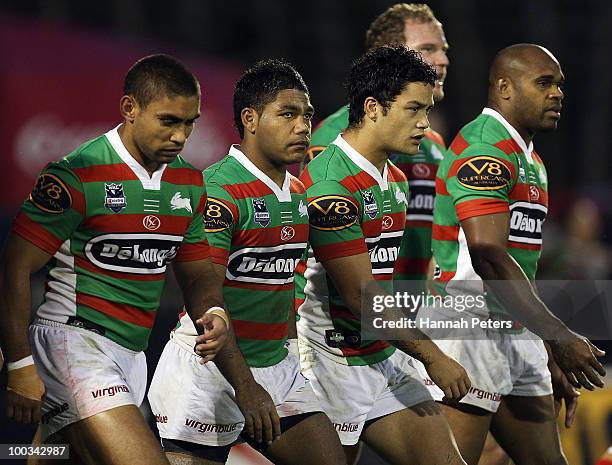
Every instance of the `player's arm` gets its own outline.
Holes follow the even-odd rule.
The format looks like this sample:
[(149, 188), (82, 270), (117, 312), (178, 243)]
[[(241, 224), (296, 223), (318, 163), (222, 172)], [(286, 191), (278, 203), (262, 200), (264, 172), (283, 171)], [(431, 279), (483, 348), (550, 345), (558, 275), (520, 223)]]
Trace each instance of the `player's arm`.
[[(322, 263), (341, 296), (344, 303), (353, 314), (360, 317), (362, 309), (362, 282), (373, 282), (371, 262), (359, 220), (358, 203), (352, 194), (336, 181), (321, 181), (307, 188), (309, 203), (310, 241), (317, 259)], [(404, 352), (413, 356), (424, 363), (432, 379), (444, 392), (447, 399), (457, 400), (466, 395), (471, 384), (463, 367), (442, 352), (425, 334), (415, 329), (406, 329), (406, 337), (401, 341), (388, 341)], [(391, 319), (400, 319), (404, 316), (397, 308), (389, 308), (383, 317)], [(366, 289), (379, 295), (386, 292), (372, 284)], [(364, 295), (364, 301), (373, 301), (373, 295)]]
[(551, 313), (544, 303), (539, 299), (534, 289), (521, 268), (506, 250), (510, 219), (509, 212), (472, 217), (460, 222), (465, 234), (474, 270), (482, 279), (487, 281), (495, 294), (513, 314), (535, 333), (548, 340), (556, 362), (569, 378), (570, 382), (576, 382), (577, 387), (582, 386), (590, 390), (594, 389), (593, 385), (603, 388), (603, 383), (599, 376), (605, 376), (605, 370), (596, 357), (605, 355), (587, 339), (571, 331), (564, 323)]
[[(269, 443), (280, 436), (280, 421), (274, 404), (269, 394), (255, 381), (249, 368), (238, 346), (232, 326), (230, 321), (229, 335), (226, 344), (217, 355), (214, 362), (218, 369), (233, 387), (236, 394), (236, 402), (245, 417), (246, 429), (249, 435), (259, 442), (263, 440)], [(229, 252), (234, 232), (239, 225), (240, 219), (238, 207), (229, 193), (221, 186), (207, 180), (208, 201), (204, 210), (203, 219), (211, 251), (213, 276), (210, 285), (222, 290), (223, 283), (226, 275)]]
[(212, 360), (226, 342), (229, 328), (228, 318), (223, 308), (222, 286), (219, 282), (214, 272), (212, 263), (209, 257), (193, 261), (179, 261), (174, 263), (173, 269), (182, 292), (186, 310), (192, 320), (199, 335), (196, 339), (195, 352), (203, 358), (202, 363)]
[(37, 374), (32, 358), (28, 338), (28, 330), (31, 314), (31, 292), (30, 275), (39, 270), (50, 260), (51, 255), (14, 233), (10, 233), (0, 264), (0, 335), (8, 366), (8, 377), (6, 411), (6, 416), (22, 423), (38, 422), (40, 415), (40, 400), (45, 388)]
[[(400, 350), (416, 358), (422, 362), (431, 378), (443, 391), (445, 395), (445, 400), (452, 400), (457, 401), (467, 394), (471, 385), (469, 378), (462, 366), (453, 359), (442, 352), (435, 343), (419, 330), (415, 329), (405, 329), (405, 336), (402, 340), (388, 341)], [(324, 261), (323, 265), (337, 288), (344, 302), (352, 313), (360, 317), (361, 313), (362, 299), (369, 302), (373, 300), (375, 294), (381, 295), (386, 292), (379, 288), (375, 291), (376, 286), (366, 286), (366, 291), (372, 295), (362, 295), (362, 282), (369, 282), (373, 280), (370, 257), (366, 252), (361, 254)], [(383, 318), (391, 320), (400, 320), (405, 315), (397, 308), (387, 308), (383, 314)]]

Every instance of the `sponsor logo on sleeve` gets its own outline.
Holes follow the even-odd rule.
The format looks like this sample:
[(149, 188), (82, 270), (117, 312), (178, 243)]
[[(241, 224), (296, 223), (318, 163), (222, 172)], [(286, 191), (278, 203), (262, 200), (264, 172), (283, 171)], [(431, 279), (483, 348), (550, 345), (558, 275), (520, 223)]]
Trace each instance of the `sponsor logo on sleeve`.
[(115, 213), (118, 213), (125, 209), (127, 205), (127, 201), (124, 192), (124, 187), (122, 183), (105, 183), (105, 207), (108, 208)]
[(498, 158), (487, 156), (478, 156), (467, 159), (462, 163), (457, 172), (457, 180), (461, 185), (470, 189), (479, 190), (498, 190), (507, 186), (511, 181), (511, 173), (505, 164)]
[(232, 212), (228, 206), (220, 200), (210, 197), (208, 197), (204, 215), (205, 231), (208, 233), (212, 233), (222, 231), (228, 228), (232, 225), (234, 220)]
[(308, 213), (310, 226), (319, 230), (330, 231), (341, 230), (350, 227), (357, 221), (358, 215), (358, 208), (351, 200), (346, 197), (335, 195), (327, 195), (314, 198), (308, 205)]
[(72, 204), (72, 198), (68, 188), (60, 178), (50, 173), (43, 173), (38, 178), (34, 189), (29, 196), (29, 200), (40, 210), (50, 213), (61, 213), (69, 209)]

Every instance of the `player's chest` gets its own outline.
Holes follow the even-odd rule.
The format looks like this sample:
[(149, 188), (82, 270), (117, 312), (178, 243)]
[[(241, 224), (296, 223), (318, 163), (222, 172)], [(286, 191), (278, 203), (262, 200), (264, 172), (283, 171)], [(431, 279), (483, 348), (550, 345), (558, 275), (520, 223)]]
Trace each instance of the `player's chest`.
[(164, 186), (156, 190), (143, 189), (142, 184), (137, 181), (127, 181), (123, 182), (111, 182), (91, 183), (84, 186), (87, 213), (87, 217), (122, 230), (122, 229), (163, 232), (172, 232), (176, 234), (183, 234), (191, 220), (200, 200), (193, 198), (193, 192), (190, 186), (176, 185)]
[(248, 232), (249, 236), (255, 236), (259, 242), (268, 244), (279, 243), (291, 243), (306, 242), (308, 238), (308, 217), (306, 196), (302, 194), (292, 194), (290, 201), (280, 201), (274, 196), (253, 197), (242, 200), (240, 204), (240, 221), (238, 233)]
[(542, 234), (542, 227), (547, 215), (548, 201), (547, 181), (545, 169), (537, 162), (531, 162), (519, 157), (517, 181), (509, 195), (510, 221), (510, 240), (514, 242), (535, 245), (541, 244)]
[(406, 216), (406, 207), (408, 203), (406, 192), (398, 185), (394, 183), (389, 183), (387, 189), (382, 189), (378, 186), (374, 186), (366, 188), (360, 190), (357, 198), (360, 203), (359, 209), (364, 236), (369, 237), (374, 237), (379, 236), (383, 233), (389, 233), (399, 231), (403, 232), (405, 226)]

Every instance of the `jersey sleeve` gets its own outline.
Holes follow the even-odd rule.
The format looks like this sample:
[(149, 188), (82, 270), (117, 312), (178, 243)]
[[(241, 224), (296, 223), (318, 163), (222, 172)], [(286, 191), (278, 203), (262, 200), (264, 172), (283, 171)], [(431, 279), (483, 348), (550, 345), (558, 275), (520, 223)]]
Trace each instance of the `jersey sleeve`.
[(12, 229), (15, 233), (51, 255), (55, 254), (63, 242), (69, 238), (83, 220), (86, 208), (82, 184), (79, 178), (71, 169), (68, 161), (64, 160), (51, 163), (42, 170), (37, 179), (36, 184), (13, 222)]
[(509, 212), (509, 194), (517, 181), (518, 169), (518, 164), (515, 158), (494, 147), (484, 144), (475, 144), (466, 149), (451, 165), (446, 178), (446, 187), (453, 200), (459, 221), (473, 217), (499, 213)]
[(207, 199), (207, 195), (204, 185), (194, 187), (194, 191), (192, 204), (197, 205), (194, 211), (189, 227), (185, 233), (180, 247), (175, 260), (181, 262), (199, 260), (209, 258), (210, 252), (208, 243), (204, 227), (203, 214)]
[(208, 182), (207, 184), (208, 200), (204, 216), (205, 227), (210, 246), (212, 261), (220, 265), (227, 266), (228, 258), (234, 232), (236, 227), (239, 223), (239, 212), (237, 204), (231, 195), (222, 187), (216, 183)]
[(309, 225), (309, 238), (317, 261), (324, 261), (368, 252), (361, 226), (360, 214), (357, 200), (346, 188), (336, 181), (325, 180), (314, 183), (307, 190)]

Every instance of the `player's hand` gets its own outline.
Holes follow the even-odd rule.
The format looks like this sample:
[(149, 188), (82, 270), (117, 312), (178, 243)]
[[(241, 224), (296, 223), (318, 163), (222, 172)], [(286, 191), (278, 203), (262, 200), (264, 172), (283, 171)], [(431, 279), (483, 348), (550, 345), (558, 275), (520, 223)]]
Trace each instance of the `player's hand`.
[(601, 378), (606, 374), (605, 370), (597, 358), (605, 355), (605, 352), (601, 350), (594, 345), (586, 338), (572, 332), (570, 332), (570, 337), (549, 342), (555, 361), (566, 376), (568, 380), (574, 387), (578, 388), (583, 387), (589, 390), (593, 390), (597, 387), (602, 388), (604, 384)]
[(260, 443), (264, 441), (269, 445), (274, 440), (278, 439), (281, 434), (280, 420), (273, 401), (268, 392), (255, 382), (251, 382), (246, 387), (242, 388), (236, 389), (236, 402), (245, 418), (245, 429), (248, 435)]
[(430, 378), (444, 393), (443, 402), (457, 402), (467, 394), (471, 386), (471, 382), (464, 368), (452, 358), (440, 352), (427, 363), (423, 362)]
[(548, 366), (551, 373), (551, 377), (555, 407), (555, 412), (558, 417), (563, 401), (565, 401), (565, 418), (564, 423), (566, 428), (570, 428), (572, 426), (578, 405), (578, 400), (580, 393), (576, 388), (572, 386), (563, 372), (553, 360), (549, 360)]
[(209, 361), (213, 360), (216, 355), (223, 346), (227, 340), (228, 328), (224, 319), (217, 315), (209, 313), (204, 315), (195, 322), (196, 327), (202, 334), (196, 337), (196, 343), (194, 347), (194, 352), (201, 357), (200, 363), (204, 364)]
[(41, 400), (45, 390), (44, 386), (37, 373), (34, 364), (8, 371), (8, 377), (6, 401), (6, 416), (11, 419), (17, 422), (26, 424), (40, 421), (41, 411)]

